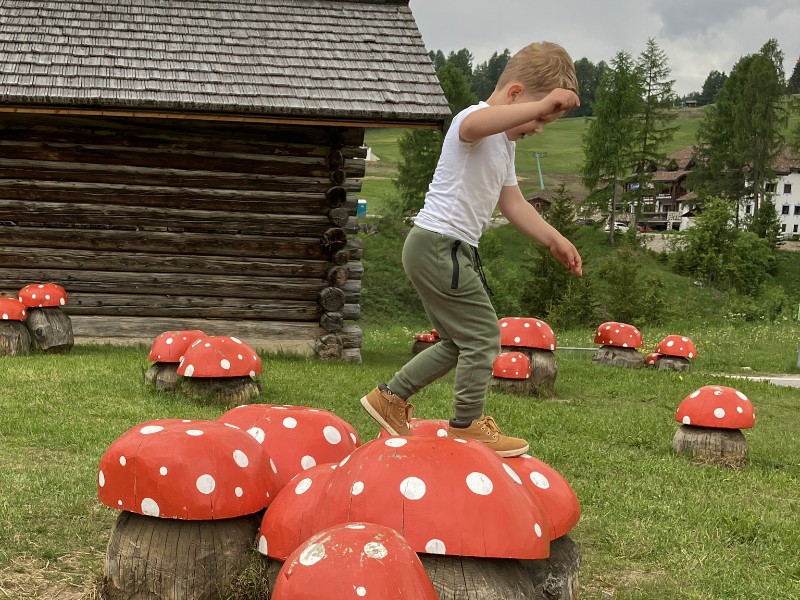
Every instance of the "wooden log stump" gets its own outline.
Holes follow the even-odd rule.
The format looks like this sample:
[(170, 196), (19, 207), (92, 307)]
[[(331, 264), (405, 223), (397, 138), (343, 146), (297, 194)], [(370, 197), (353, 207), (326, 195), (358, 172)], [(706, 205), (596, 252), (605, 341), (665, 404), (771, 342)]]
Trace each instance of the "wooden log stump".
[(337, 287), (326, 287), (320, 291), (318, 301), (321, 307), (327, 312), (339, 312), (345, 307), (345, 292), (341, 289)]
[[(150, 517), (123, 511), (118, 518), (107, 548), (107, 557), (102, 587), (102, 597), (106, 600), (215, 600), (236, 594), (235, 586), (241, 585), (242, 575), (246, 570), (263, 571), (265, 558), (254, 551), (254, 545), (260, 522), (259, 515), (212, 521), (188, 521)], [(264, 598), (269, 596), (268, 576), (260, 579), (262, 586), (267, 588)]]
[(34, 346), (42, 351), (55, 353), (68, 351), (74, 346), (74, 339), (72, 326), (70, 318), (58, 307), (43, 307), (41, 308), (29, 308), (25, 323), (30, 333)]
[(507, 346), (503, 346), (500, 352), (522, 352), (530, 359), (531, 367), (531, 376), (527, 379), (509, 379), (493, 377), (491, 384), (502, 390), (516, 395), (538, 397), (549, 397), (555, 395), (555, 383), (558, 371), (554, 353), (547, 350)]
[(430, 347), (435, 345), (440, 340), (436, 339), (438, 340), (434, 342), (428, 342), (420, 340), (417, 340), (413, 343), (411, 351), (413, 355), (415, 355)]
[(27, 327), (23, 321), (0, 321), (0, 356), (28, 355), (30, 351), (31, 338)]
[(681, 425), (673, 439), (673, 448), (676, 453), (689, 455), (694, 463), (731, 467), (740, 467), (746, 463), (747, 455), (747, 441), (740, 429), (721, 429), (687, 425)]
[(342, 312), (325, 312), (320, 319), (320, 326), (326, 331), (333, 333), (341, 331), (344, 326), (344, 318)]
[(578, 573), (580, 561), (580, 550), (570, 536), (563, 536), (551, 542), (550, 558), (540, 560), (498, 559), (420, 554), (421, 561), (441, 600), (578, 600)]
[(181, 377), (177, 389), (183, 393), (202, 402), (219, 403), (228, 406), (236, 406), (249, 403), (255, 398), (261, 395), (262, 391), (260, 382), (248, 376), (240, 377)]
[(598, 350), (595, 354), (592, 360), (597, 363), (621, 367), (638, 369), (644, 365), (644, 358), (637, 349), (603, 345)]
[(682, 357), (678, 357), (662, 355), (661, 357), (657, 359), (655, 365), (657, 370), (671, 370), (684, 372), (684, 371), (688, 372), (691, 367), (689, 359)]
[(168, 391), (176, 389), (180, 383), (180, 378), (177, 374), (178, 363), (154, 362), (148, 369), (145, 374), (145, 385), (154, 387), (160, 391)]
[(343, 346), (342, 339), (336, 334), (327, 334), (316, 340), (314, 348), (316, 355), (323, 360), (338, 360), (342, 359)]

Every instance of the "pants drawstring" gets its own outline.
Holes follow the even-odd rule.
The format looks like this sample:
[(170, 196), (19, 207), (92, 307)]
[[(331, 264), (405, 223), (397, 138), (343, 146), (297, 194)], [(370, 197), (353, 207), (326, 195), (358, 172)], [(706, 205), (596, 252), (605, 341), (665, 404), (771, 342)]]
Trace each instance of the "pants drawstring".
[(475, 260), (475, 264), (477, 272), (485, 290), (486, 290), (489, 295), (493, 295), (493, 292), (488, 283), (484, 272), (482, 263), (479, 252), (477, 247), (470, 247), (472, 248)]

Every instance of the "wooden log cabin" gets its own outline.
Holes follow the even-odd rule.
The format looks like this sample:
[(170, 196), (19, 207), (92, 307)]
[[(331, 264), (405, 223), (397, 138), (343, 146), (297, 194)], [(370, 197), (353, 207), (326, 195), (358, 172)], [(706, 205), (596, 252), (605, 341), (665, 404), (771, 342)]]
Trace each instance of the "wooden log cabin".
[(1, 1), (0, 11), (0, 296), (12, 296), (27, 283), (50, 281), (65, 287), (76, 340), (149, 344), (162, 330), (199, 328), (212, 335), (236, 335), (256, 347), (360, 361), (361, 252), (355, 215), (365, 167), (364, 132), (367, 127), (439, 128), (450, 112), (406, 0), (135, 0)]

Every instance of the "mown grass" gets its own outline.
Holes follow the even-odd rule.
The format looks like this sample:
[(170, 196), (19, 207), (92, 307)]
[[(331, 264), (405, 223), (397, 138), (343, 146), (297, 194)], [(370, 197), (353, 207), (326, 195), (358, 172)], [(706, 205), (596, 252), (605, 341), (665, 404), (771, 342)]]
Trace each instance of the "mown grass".
[[(756, 371), (772, 371), (794, 358), (800, 325), (791, 323), (778, 325), (696, 326), (681, 330), (696, 341), (700, 354), (692, 373), (623, 370), (594, 365), (588, 352), (559, 350), (556, 398), (542, 401), (492, 392), (486, 407), (509, 432), (528, 438), (533, 453), (559, 470), (576, 489), (584, 515), (571, 534), (582, 549), (581, 584), (583, 598), (674, 598), (787, 598), (800, 596), (800, 529), (795, 518), (800, 507), (800, 390), (720, 377), (721, 372), (740, 374), (745, 365)], [(195, 404), (182, 396), (145, 389), (146, 348), (77, 345), (70, 354), (3, 358), (0, 382), (0, 589), (11, 598), (69, 598), (102, 572), (105, 548), (118, 512), (96, 503), (96, 467), (105, 449), (128, 428), (153, 418), (215, 419), (226, 407)], [(366, 441), (378, 432), (356, 399), (378, 382), (387, 380), (408, 359), (414, 326), (386, 325), (366, 327), (362, 366), (280, 355), (264, 356), (263, 402), (302, 404), (330, 410), (352, 423)], [(735, 386), (753, 399), (759, 420), (748, 434), (750, 461), (741, 471), (697, 466), (671, 453), (670, 444), (675, 430), (674, 411), (682, 399), (698, 387), (713, 383)], [(451, 414), (452, 379), (449, 375), (416, 396), (417, 417), (444, 418)], [(557, 332), (560, 346), (593, 346), (590, 331)], [(644, 331), (647, 346), (670, 329)]]

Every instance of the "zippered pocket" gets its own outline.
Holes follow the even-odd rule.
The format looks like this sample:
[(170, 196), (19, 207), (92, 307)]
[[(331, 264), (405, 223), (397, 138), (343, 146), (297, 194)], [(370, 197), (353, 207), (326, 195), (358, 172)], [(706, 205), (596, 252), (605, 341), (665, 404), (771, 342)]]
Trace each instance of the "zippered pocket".
[(452, 267), (453, 265), (451, 284), (451, 289), (458, 289), (459, 283), (459, 274), (458, 251), (461, 244), (461, 240), (455, 240), (452, 244), (451, 249), (451, 253)]

